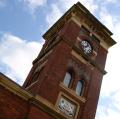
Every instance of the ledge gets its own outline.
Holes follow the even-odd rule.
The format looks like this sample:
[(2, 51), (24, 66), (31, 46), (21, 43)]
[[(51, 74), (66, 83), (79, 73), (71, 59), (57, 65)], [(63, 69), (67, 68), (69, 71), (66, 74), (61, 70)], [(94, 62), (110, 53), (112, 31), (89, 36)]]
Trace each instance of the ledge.
[(66, 92), (75, 97), (75, 99), (76, 99), (82, 102), (83, 103), (87, 102), (86, 101), (85, 97), (80, 96), (76, 95), (75, 91), (72, 90), (64, 86), (62, 82), (60, 83), (60, 87), (66, 91)]

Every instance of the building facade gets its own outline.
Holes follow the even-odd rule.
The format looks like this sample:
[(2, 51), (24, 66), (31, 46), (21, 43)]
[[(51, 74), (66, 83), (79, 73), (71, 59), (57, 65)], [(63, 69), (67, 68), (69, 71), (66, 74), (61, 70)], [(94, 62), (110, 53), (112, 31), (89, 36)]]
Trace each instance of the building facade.
[(24, 83), (22, 87), (12, 81), (2, 74), (0, 74), (0, 119), (54, 119), (94, 119), (96, 111), (100, 90), (103, 76), (107, 73), (104, 68), (109, 47), (114, 46), (115, 42), (111, 37), (112, 33), (103, 25), (79, 2), (74, 5), (43, 35), (45, 42), (41, 51), (38, 56), (33, 62), (33, 66)]

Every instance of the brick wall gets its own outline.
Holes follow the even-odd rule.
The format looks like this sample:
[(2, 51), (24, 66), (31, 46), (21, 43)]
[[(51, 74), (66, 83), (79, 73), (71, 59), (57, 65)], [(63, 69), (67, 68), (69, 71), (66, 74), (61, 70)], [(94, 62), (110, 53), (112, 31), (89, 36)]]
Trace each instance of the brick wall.
[(45, 112), (35, 105), (30, 102), (23, 99), (17, 95), (11, 92), (11, 91), (0, 85), (0, 119), (53, 119), (55, 118), (51, 116), (46, 112)]

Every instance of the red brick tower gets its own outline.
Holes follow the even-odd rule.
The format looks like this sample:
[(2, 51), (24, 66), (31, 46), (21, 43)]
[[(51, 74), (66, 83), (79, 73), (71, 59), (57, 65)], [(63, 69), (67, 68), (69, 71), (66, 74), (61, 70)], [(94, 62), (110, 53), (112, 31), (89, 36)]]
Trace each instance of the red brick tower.
[(40, 53), (33, 63), (33, 66), (23, 86), (27, 90), (33, 94), (38, 95), (49, 102), (50, 104), (54, 105), (56, 110), (62, 115), (67, 118), (72, 119), (93, 119), (95, 116), (100, 90), (102, 80), (103, 76), (106, 72), (104, 69), (108, 48), (115, 44), (115, 42), (110, 36), (113, 34), (103, 25), (83, 6), (79, 2), (71, 8), (51, 27), (43, 36), (45, 40), (45, 43)]

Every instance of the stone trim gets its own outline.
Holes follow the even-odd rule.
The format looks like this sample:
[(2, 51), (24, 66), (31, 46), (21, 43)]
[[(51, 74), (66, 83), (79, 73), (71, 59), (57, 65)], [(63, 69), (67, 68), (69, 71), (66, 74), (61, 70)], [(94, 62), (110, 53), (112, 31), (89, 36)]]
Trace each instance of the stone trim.
[[(58, 108), (58, 104), (60, 100), (61, 97), (64, 97), (70, 101), (75, 104), (76, 108), (76, 113), (75, 111), (74, 119), (76, 119), (77, 119), (78, 113), (80, 109), (80, 104), (76, 101), (67, 95), (63, 92), (60, 92), (58, 96), (57, 102), (56, 102), (55, 106), (58, 111), (64, 116), (66, 114), (61, 113), (61, 112)], [(72, 119), (74, 118), (71, 118), (67, 116), (65, 116), (67, 118)]]
[(1, 85), (13, 93), (17, 95), (23, 99), (26, 100), (28, 100), (33, 97), (31, 94), (26, 91), (19, 85), (7, 77), (1, 73), (0, 74), (0, 85)]
[(79, 96), (77, 95), (75, 91), (70, 89), (71, 88), (68, 88), (65, 86), (64, 85), (61, 81), (60, 86), (60, 87), (66, 91), (68, 91), (66, 92), (73, 96), (76, 97), (74, 98), (82, 102), (83, 103), (87, 102), (86, 101), (85, 97)]
[(86, 28), (91, 32), (92, 32), (92, 34), (100, 40), (100, 45), (107, 50), (108, 50), (110, 46), (103, 40), (102, 39), (102, 35), (101, 37), (99, 36), (95, 33), (94, 32), (94, 31), (91, 31), (91, 29), (87, 26), (88, 25), (83, 22), (85, 21), (81, 21), (81, 24), (79, 18), (76, 16), (72, 17), (71, 20), (75, 22), (75, 23), (81, 27), (82, 26), (84, 26)]
[(39, 108), (46, 112), (52, 116), (56, 119), (67, 119), (65, 116), (61, 115), (59, 111), (57, 109), (56, 111), (55, 105), (54, 105), (45, 99), (37, 95), (35, 95), (35, 96), (25, 90), (19, 85), (14, 82), (10, 79), (1, 73), (0, 74), (0, 85), (4, 87), (10, 91), (11, 92), (15, 94), (19, 97), (27, 101), (29, 101), (29, 103), (33, 104)]

